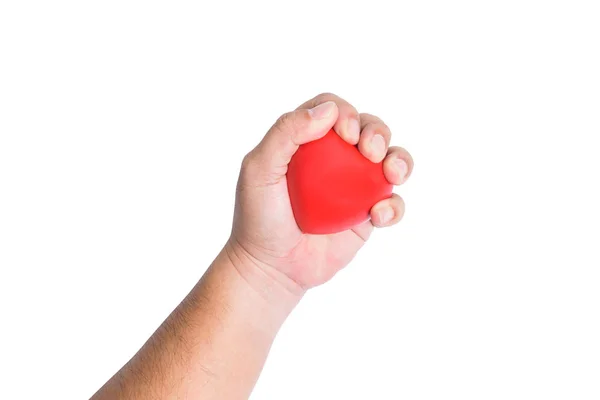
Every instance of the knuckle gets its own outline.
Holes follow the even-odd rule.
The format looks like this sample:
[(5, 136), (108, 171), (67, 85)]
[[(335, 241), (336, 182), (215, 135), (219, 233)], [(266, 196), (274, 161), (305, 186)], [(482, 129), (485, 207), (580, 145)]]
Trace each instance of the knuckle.
[(240, 173), (240, 179), (238, 183), (238, 189), (241, 187), (245, 187), (254, 186), (258, 182), (262, 180), (264, 167), (262, 165), (260, 158), (252, 151), (243, 158)]
[(389, 139), (391, 136), (391, 131), (387, 124), (386, 124), (381, 120), (379, 119), (366, 123), (363, 129), (366, 131), (372, 131), (376, 133), (382, 134), (385, 138)]
[(291, 114), (293, 113), (288, 112), (283, 114), (276, 120), (275, 126), (284, 126), (288, 125), (291, 119)]
[(238, 182), (238, 189), (248, 187), (253, 187), (274, 184), (280, 181), (281, 177), (285, 172), (282, 174), (278, 170), (271, 168), (269, 157), (265, 157), (265, 153), (256, 149), (249, 153), (243, 158), (240, 173), (240, 178)]
[(352, 107), (348, 113), (346, 114), (348, 119), (354, 119), (358, 121), (360, 121), (360, 114)]
[(316, 105), (322, 103), (326, 101), (331, 101), (335, 102), (339, 109), (340, 113), (343, 117), (343, 118), (360, 120), (361, 113), (360, 115), (355, 107), (347, 101), (335, 94), (330, 92), (323, 92), (315, 97), (312, 102), (312, 103)]
[(364, 124), (362, 131), (365, 133), (370, 133), (370, 132), (374, 133), (377, 129), (377, 124), (374, 122), (366, 122), (368, 123)]
[(388, 140), (391, 136), (391, 130), (387, 124), (386, 124), (382, 121), (380, 124), (380, 129), (384, 135), (385, 136), (387, 136)]
[(323, 92), (321, 93), (315, 97), (315, 100), (322, 101), (324, 101), (336, 99), (338, 98), (338, 96), (330, 92)]
[(281, 131), (285, 131), (296, 128), (296, 124), (295, 120), (294, 115), (292, 112), (288, 112), (283, 114), (279, 117), (274, 125), (274, 129)]
[(307, 111), (303, 110), (297, 110), (299, 111), (285, 113), (279, 117), (274, 126), (274, 128), (276, 131), (284, 133), (289, 136), (294, 137), (296, 133), (302, 130), (310, 120), (310, 117)]
[(361, 119), (365, 120), (366, 121), (371, 121), (378, 120), (380, 119), (376, 116), (372, 114), (368, 113), (361, 113), (360, 115)]
[(395, 209), (397, 212), (404, 213), (405, 205), (405, 203), (402, 197), (394, 193), (392, 199), (392, 205)]
[(387, 129), (387, 126), (381, 118), (373, 114), (367, 113), (363, 113), (359, 114), (364, 121), (368, 121), (370, 123), (379, 124), (386, 127)]
[(243, 175), (251, 174), (254, 169), (255, 171), (257, 162), (256, 157), (253, 153), (254, 152), (249, 152), (251, 153), (246, 154), (243, 159), (242, 161), (241, 170)]

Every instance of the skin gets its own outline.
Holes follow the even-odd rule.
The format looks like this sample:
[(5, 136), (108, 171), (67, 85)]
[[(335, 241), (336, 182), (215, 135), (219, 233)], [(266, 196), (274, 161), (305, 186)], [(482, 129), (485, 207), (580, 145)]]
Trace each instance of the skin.
[(288, 162), (300, 145), (323, 137), (331, 127), (347, 142), (356, 145), (364, 156), (375, 163), (383, 160), (384, 173), (390, 184), (399, 185), (407, 180), (413, 168), (413, 160), (407, 151), (399, 147), (389, 147), (391, 132), (381, 119), (369, 114), (359, 114), (353, 106), (333, 94), (324, 93), (306, 102), (294, 111), (281, 116), (257, 146), (244, 158), (238, 183), (233, 226), (230, 238), (199, 282), (129, 362), (119, 371), (93, 396), (93, 400), (116, 399), (247, 399), (257, 380), (276, 334), (286, 318), (309, 289), (324, 283), (350, 262), (369, 237), (375, 227), (385, 227), (397, 224), (404, 214), (404, 202), (397, 194), (373, 206), (370, 220), (343, 232), (329, 235), (310, 235), (301, 233), (294, 219), (287, 190), (286, 175)]

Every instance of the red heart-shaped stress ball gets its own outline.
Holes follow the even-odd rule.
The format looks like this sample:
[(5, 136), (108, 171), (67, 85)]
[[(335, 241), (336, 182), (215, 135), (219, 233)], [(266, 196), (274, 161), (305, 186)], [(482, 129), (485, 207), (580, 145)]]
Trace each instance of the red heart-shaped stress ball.
[(356, 146), (347, 143), (331, 129), (323, 138), (300, 146), (288, 165), (287, 179), (288, 189), (292, 207), (297, 224), (304, 233), (315, 234), (327, 234), (343, 231), (367, 220), (371, 208), (379, 201), (390, 197), (393, 187), (384, 176), (382, 163), (373, 163), (362, 155)]

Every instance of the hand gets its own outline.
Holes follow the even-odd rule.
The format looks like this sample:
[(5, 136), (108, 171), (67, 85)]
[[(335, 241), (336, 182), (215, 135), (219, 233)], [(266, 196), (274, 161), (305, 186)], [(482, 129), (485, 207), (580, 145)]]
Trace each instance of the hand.
[(404, 201), (397, 194), (374, 205), (370, 212), (371, 219), (346, 231), (328, 235), (317, 235), (303, 234), (296, 224), (289, 199), (286, 177), (288, 163), (300, 145), (323, 137), (332, 127), (348, 143), (356, 145), (362, 154), (373, 162), (383, 161), (384, 173), (388, 181), (396, 186), (404, 183), (412, 171), (413, 163), (410, 153), (399, 147), (389, 147), (391, 132), (381, 119), (369, 114), (359, 114), (353, 106), (334, 94), (322, 94), (303, 104), (294, 111), (281, 116), (258, 145), (244, 158), (238, 183), (233, 227), (231, 237), (226, 248), (233, 258), (247, 261), (243, 263), (256, 271), (249, 271), (247, 266), (240, 272), (244, 275), (257, 273), (280, 284), (295, 293), (302, 294), (306, 289), (325, 283), (338, 271), (348, 264), (369, 237), (374, 227), (385, 227), (393, 225), (401, 219), (404, 213)]

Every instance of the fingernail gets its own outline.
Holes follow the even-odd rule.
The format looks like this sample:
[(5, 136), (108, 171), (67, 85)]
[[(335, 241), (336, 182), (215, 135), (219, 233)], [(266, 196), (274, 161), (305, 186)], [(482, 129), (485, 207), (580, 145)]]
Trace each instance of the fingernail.
[(360, 125), (358, 120), (352, 118), (348, 120), (347, 125), (347, 133), (348, 139), (352, 141), (354, 144), (358, 143), (360, 135)]
[(309, 113), (312, 119), (320, 120), (326, 118), (331, 115), (335, 107), (335, 103), (332, 101), (328, 101), (314, 107), (314, 108), (308, 110)]
[(393, 218), (394, 216), (394, 212), (392, 208), (388, 206), (381, 208), (381, 210), (377, 211), (379, 219), (380, 224), (386, 224), (390, 222)]
[(393, 167), (400, 179), (400, 183), (404, 182), (405, 179), (408, 172), (408, 167), (407, 163), (403, 159), (397, 158), (393, 160)]
[(385, 140), (380, 134), (375, 134), (371, 140), (370, 145), (372, 153), (375, 157), (375, 158), (379, 159), (384, 157), (386, 149), (384, 148), (386, 147)]

